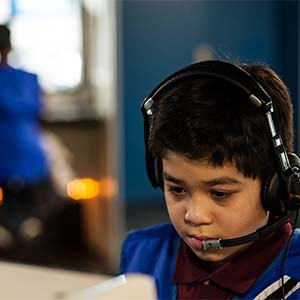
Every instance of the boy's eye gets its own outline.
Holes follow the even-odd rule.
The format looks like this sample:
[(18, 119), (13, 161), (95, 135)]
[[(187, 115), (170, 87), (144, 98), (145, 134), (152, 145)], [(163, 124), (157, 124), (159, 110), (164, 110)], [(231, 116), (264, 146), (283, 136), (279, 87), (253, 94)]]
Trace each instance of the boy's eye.
[(212, 190), (211, 189), (210, 193), (212, 196), (214, 198), (219, 200), (220, 198), (220, 200), (228, 198), (231, 194), (232, 193), (227, 192)]
[(182, 187), (169, 186), (168, 189), (168, 191), (177, 196), (183, 195), (185, 193), (185, 189), (181, 188)]

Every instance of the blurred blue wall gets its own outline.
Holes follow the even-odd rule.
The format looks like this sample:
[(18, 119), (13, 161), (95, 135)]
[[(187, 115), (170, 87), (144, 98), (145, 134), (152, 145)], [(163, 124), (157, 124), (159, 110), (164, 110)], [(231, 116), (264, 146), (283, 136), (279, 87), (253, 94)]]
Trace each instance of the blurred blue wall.
[[(297, 86), (298, 78), (298, 1), (170, 1), (128, 1), (118, 1), (119, 9), (119, 33), (121, 38), (119, 48), (122, 74), (123, 124), (124, 154), (123, 152), (125, 197), (128, 204), (135, 204), (150, 201), (154, 203), (162, 199), (162, 193), (153, 190), (147, 180), (144, 162), (143, 127), (142, 118), (139, 108), (142, 100), (164, 77), (184, 66), (193, 62), (194, 50), (200, 45), (209, 45), (213, 50), (215, 58), (247, 60), (265, 62), (281, 75), (291, 90), (295, 105), (298, 94)], [(295, 123), (299, 124), (297, 117)], [(296, 116), (298, 111), (296, 106)]]

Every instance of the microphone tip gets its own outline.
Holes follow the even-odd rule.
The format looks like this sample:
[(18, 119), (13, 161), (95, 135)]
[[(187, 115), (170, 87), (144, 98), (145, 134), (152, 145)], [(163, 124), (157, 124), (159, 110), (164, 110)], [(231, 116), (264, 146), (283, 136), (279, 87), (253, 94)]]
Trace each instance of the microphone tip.
[(205, 240), (202, 242), (202, 246), (204, 250), (206, 250), (210, 248), (217, 248), (222, 249), (221, 243), (221, 239), (217, 239), (219, 240)]

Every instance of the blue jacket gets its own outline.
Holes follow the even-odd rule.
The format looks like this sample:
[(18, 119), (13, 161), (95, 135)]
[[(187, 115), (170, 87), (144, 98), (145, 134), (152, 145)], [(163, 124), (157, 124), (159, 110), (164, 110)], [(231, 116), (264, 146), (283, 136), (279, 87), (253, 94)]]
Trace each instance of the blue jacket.
[(21, 179), (30, 183), (38, 181), (42, 179), (48, 175), (48, 167), (45, 155), (41, 145), (41, 134), (38, 124), (40, 116), (41, 105), (40, 100), (40, 89), (36, 75), (8, 66), (0, 66), (0, 139), (1, 143), (0, 152), (0, 184), (12, 179)]
[[(131, 232), (127, 236), (124, 241), (121, 252), (121, 273), (143, 273), (151, 275), (155, 278), (159, 299), (177, 299), (177, 289), (176, 284), (172, 281), (175, 264), (179, 246), (181, 240), (173, 226), (170, 224), (165, 224)], [(253, 299), (257, 300), (270, 299), (281, 299), (281, 269), (282, 261), (285, 253), (284, 248), (273, 262), (257, 280), (250, 290), (245, 295), (235, 295), (232, 299)], [(296, 229), (293, 234), (289, 252), (284, 270), (284, 279), (286, 282), (285, 287), (286, 299), (300, 299), (300, 230)]]

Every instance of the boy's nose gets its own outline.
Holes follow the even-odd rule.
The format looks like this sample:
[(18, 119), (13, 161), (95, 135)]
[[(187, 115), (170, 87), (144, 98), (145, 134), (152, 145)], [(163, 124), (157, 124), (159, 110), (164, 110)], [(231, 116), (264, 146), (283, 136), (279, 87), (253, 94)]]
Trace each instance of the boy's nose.
[(198, 203), (201, 201), (195, 201), (192, 200), (190, 201), (194, 203), (190, 203), (186, 208), (184, 219), (185, 223), (186, 223), (193, 226), (198, 226), (206, 224), (210, 224), (212, 220), (211, 215), (209, 211), (209, 207), (203, 203)]

